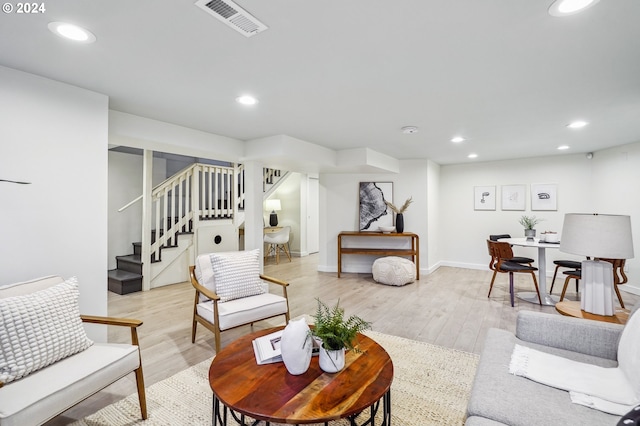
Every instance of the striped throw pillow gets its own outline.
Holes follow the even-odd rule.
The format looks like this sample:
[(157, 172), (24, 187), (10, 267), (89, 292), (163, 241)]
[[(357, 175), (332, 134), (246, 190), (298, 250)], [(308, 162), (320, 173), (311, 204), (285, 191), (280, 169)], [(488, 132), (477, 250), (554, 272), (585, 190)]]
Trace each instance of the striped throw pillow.
[(216, 291), (222, 302), (265, 293), (265, 289), (259, 275), (260, 275), (259, 259), (260, 253), (258, 249), (248, 251), (217, 253), (210, 254)]

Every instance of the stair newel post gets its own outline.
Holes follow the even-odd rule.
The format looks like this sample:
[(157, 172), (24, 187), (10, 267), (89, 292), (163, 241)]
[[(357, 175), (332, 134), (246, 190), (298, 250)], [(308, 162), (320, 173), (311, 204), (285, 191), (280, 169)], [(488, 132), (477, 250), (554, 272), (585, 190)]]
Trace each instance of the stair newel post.
[(184, 232), (183, 225), (183, 220), (185, 213), (183, 207), (183, 188), (185, 181), (185, 176), (180, 176), (178, 184), (178, 193), (177, 197), (178, 207), (178, 232)]
[[(193, 173), (191, 177), (191, 185), (190, 189), (191, 195), (190, 199), (191, 201), (191, 208), (192, 224), (193, 230), (197, 230), (199, 226), (200, 214), (200, 204), (199, 177), (201, 173), (202, 166), (198, 165), (197, 167), (193, 169)], [(196, 231), (194, 234), (193, 240), (195, 247), (198, 247), (198, 234)], [(191, 260), (195, 262), (195, 258)]]
[(151, 255), (151, 232), (153, 209), (153, 151), (149, 150), (144, 150), (143, 155), (143, 218), (142, 223), (141, 250), (142, 272), (143, 277), (142, 282), (142, 290), (147, 291), (151, 289), (151, 275), (150, 271)]

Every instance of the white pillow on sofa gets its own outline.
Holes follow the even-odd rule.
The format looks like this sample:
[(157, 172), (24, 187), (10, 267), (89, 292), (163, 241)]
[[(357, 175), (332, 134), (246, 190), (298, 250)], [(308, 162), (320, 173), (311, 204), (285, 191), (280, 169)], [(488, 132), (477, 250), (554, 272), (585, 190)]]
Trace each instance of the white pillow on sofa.
[(210, 255), (213, 272), (213, 279), (215, 283), (216, 292), (222, 302), (265, 293), (265, 290), (260, 276), (260, 270), (259, 261), (260, 251), (256, 248), (255, 250), (234, 252), (214, 253)]
[(8, 383), (26, 376), (31, 373), (88, 348), (94, 343), (87, 337), (81, 321), (78, 302), (79, 296), (78, 284), (75, 277), (64, 282), (30, 294), (0, 299), (0, 382)]

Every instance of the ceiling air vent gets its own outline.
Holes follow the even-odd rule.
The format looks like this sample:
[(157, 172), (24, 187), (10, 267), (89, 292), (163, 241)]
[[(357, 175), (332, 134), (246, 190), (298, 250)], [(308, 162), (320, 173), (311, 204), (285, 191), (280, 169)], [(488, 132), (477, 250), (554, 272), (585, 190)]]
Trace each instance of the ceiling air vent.
[(250, 37), (259, 33), (269, 28), (259, 21), (245, 10), (231, 0), (199, 0), (194, 4), (199, 7), (242, 34), (246, 37)]

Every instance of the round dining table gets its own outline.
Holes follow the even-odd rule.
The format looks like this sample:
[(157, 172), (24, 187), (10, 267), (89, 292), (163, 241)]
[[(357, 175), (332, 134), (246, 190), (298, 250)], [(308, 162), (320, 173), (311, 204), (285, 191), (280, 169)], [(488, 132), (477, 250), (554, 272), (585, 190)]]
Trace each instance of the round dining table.
[[(499, 240), (499, 241), (508, 243), (514, 246), (529, 247), (537, 248), (538, 256), (538, 282), (542, 305), (553, 306), (559, 301), (559, 296), (552, 295), (547, 292), (546, 279), (546, 248), (557, 249), (560, 247), (560, 242), (554, 243), (541, 242), (536, 238), (530, 240), (526, 238), (504, 238)], [(520, 299), (535, 304), (539, 304), (538, 297), (535, 292), (520, 292), (515, 295)]]

